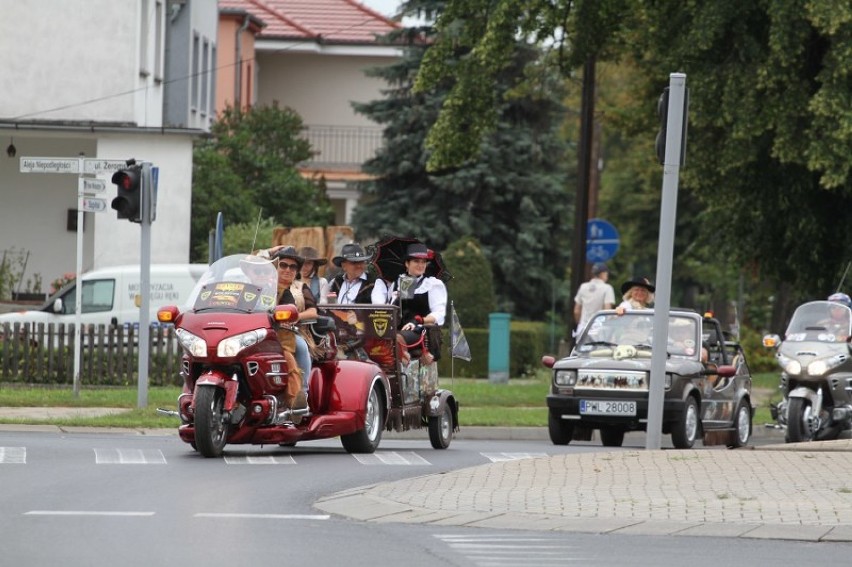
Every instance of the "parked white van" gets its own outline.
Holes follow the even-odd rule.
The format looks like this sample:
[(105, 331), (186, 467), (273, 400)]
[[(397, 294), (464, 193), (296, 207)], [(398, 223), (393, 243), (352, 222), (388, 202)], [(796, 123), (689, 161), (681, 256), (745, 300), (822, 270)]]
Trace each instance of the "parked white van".
[[(81, 325), (138, 325), (141, 306), (140, 265), (106, 267), (83, 274)], [(155, 322), (157, 309), (164, 305), (183, 305), (187, 302), (196, 283), (208, 268), (207, 264), (152, 264), (150, 270), (150, 321)], [(0, 315), (0, 323), (54, 323), (75, 324), (75, 288), (76, 282), (72, 282), (50, 297), (44, 305), (37, 309), (8, 313)]]

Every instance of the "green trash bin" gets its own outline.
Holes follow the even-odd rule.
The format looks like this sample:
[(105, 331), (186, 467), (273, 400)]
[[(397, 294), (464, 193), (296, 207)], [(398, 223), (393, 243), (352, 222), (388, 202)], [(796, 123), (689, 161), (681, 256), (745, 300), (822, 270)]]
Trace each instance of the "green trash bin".
[(491, 313), (489, 316), (489, 350), (488, 377), (490, 383), (507, 383), (509, 378), (510, 342), (510, 314), (506, 313)]

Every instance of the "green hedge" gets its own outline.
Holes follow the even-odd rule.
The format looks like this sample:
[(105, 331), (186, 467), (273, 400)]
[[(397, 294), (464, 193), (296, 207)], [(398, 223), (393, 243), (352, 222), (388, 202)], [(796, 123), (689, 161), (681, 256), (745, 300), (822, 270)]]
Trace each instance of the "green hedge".
[[(510, 322), (510, 378), (519, 378), (534, 371), (541, 366), (540, 357), (549, 351), (549, 332), (546, 324), (529, 322)], [(442, 358), (439, 362), (439, 375), (450, 376), (453, 372), (455, 377), (488, 378), (488, 361), (489, 333), (488, 329), (465, 328), (464, 333), (471, 350), (471, 362), (458, 359), (451, 360), (450, 329), (444, 329), (443, 335), (444, 345)]]

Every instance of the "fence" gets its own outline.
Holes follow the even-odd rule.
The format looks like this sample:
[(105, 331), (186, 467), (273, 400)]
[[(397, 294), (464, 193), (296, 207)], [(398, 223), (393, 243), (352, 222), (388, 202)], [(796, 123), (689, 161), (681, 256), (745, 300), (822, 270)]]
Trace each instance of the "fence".
[[(74, 325), (35, 323), (4, 323), (0, 328), (0, 381), (41, 385), (72, 385), (74, 377)], [(82, 385), (101, 386), (126, 386), (137, 384), (138, 352), (138, 330), (132, 327), (92, 325), (84, 327), (80, 353), (80, 381)], [(149, 384), (154, 386), (181, 385), (180, 370), (180, 349), (172, 327), (152, 326), (149, 339)]]

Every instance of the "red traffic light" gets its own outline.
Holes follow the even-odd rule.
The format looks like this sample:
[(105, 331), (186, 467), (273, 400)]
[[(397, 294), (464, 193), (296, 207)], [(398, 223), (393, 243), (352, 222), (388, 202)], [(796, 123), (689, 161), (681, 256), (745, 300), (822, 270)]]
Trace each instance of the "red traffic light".
[(141, 222), (141, 211), (142, 169), (142, 165), (133, 165), (125, 169), (117, 171), (113, 175), (111, 180), (113, 184), (117, 185), (117, 196), (111, 201), (111, 207), (117, 211), (117, 218), (122, 219), (127, 219), (133, 222)]

